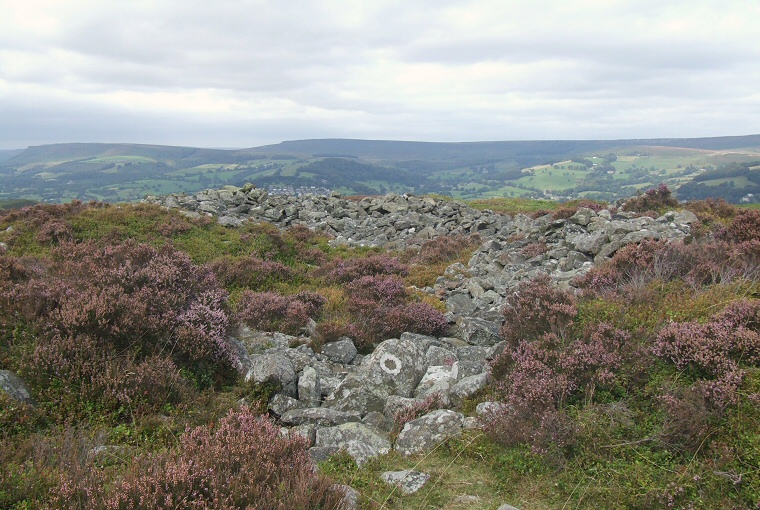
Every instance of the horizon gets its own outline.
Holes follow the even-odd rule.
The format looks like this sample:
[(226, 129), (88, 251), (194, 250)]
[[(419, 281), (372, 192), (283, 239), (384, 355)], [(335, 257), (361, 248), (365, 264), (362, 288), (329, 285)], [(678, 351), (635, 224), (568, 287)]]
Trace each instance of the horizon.
[(217, 147), (209, 146), (165, 144), (153, 143), (105, 141), (101, 142), (91, 141), (83, 142), (79, 141), (73, 142), (55, 142), (12, 148), (0, 148), (0, 151), (23, 151), (31, 148), (60, 145), (127, 145), (188, 148), (229, 151), (246, 150), (274, 146), (286, 143), (313, 141), (348, 141), (404, 143), (440, 144), (516, 143), (527, 142), (586, 142), (590, 141), (613, 142), (640, 141), (685, 140), (696, 140), (734, 138), (747, 138), (760, 135), (760, 133), (750, 133), (748, 134), (739, 134), (712, 136), (678, 137), (644, 137), (622, 138), (604, 138), (594, 139), (590, 138), (542, 139), (515, 139), (493, 140), (447, 141), (412, 140), (381, 139), (343, 138), (328, 137), (324, 138), (311, 138), (284, 140), (268, 144), (233, 147)]

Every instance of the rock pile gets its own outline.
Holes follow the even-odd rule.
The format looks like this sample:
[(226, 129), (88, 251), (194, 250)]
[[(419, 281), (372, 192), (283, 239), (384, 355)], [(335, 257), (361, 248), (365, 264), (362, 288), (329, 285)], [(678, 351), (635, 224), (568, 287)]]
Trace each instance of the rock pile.
[(458, 201), (408, 195), (389, 194), (381, 197), (367, 197), (360, 200), (350, 200), (335, 193), (330, 196), (306, 195), (302, 196), (270, 195), (250, 184), (240, 188), (228, 187), (218, 190), (207, 190), (193, 195), (175, 194), (164, 196), (147, 196), (143, 202), (181, 210), (191, 216), (214, 215), (220, 224), (233, 227), (241, 225), (246, 220), (271, 222), (281, 228), (293, 225), (302, 225), (335, 236), (335, 243), (353, 245), (403, 247), (408, 240), (424, 240), (443, 235), (476, 232), (488, 237), (497, 233), (509, 220), (507, 216), (475, 210)]
[[(547, 273), (558, 286), (570, 287), (575, 279), (628, 244), (647, 239), (683, 239), (690, 235), (690, 226), (698, 219), (688, 211), (670, 212), (657, 219), (582, 207), (570, 218), (511, 216), (473, 209), (461, 202), (439, 198), (392, 194), (353, 200), (340, 196), (271, 196), (249, 184), (241, 188), (228, 187), (195, 194), (145, 198), (145, 202), (176, 208), (191, 216), (214, 215), (220, 224), (234, 228), (244, 221), (269, 221), (282, 228), (300, 224), (332, 235), (336, 244), (379, 246), (397, 250), (442, 235), (478, 233), (485, 241), (467, 263), (451, 265), (432, 287), (423, 289), (446, 301), (452, 337), (436, 338), (409, 333), (381, 342), (370, 355), (360, 356), (349, 337), (327, 345), (315, 353), (300, 338), (243, 329), (232, 339), (242, 356), (247, 380), (275, 381), (281, 389), (269, 406), (288, 432), (305, 436), (313, 446), (312, 455), (319, 459), (343, 448), (360, 463), (394, 448), (406, 456), (424, 451), (478, 423), (455, 410), (459, 404), (488, 384), (488, 363), (502, 348), (499, 336), (502, 306), (520, 282)], [(392, 443), (390, 433), (398, 412), (411, 406), (422, 408), (434, 397), (442, 407), (405, 424)]]

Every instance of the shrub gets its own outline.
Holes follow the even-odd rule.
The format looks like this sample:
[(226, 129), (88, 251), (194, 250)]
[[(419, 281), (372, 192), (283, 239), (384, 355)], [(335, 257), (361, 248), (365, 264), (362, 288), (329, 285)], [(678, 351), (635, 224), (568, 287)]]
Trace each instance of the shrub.
[(302, 292), (292, 296), (284, 296), (275, 292), (256, 292), (245, 290), (237, 302), (236, 318), (251, 328), (268, 331), (280, 331), (296, 335), (306, 324), (310, 318), (318, 315), (326, 301), (320, 294), (312, 292)]
[(655, 217), (669, 208), (678, 207), (678, 201), (671, 196), (671, 192), (667, 185), (661, 183), (657, 188), (648, 189), (645, 193), (630, 199), (623, 204), (622, 210), (640, 213), (654, 212)]
[(132, 242), (100, 248), (89, 242), (80, 244), (63, 243), (54, 250), (51, 259), (19, 259), (5, 269), (8, 278), (0, 287), (0, 296), (6, 327), (28, 331), (18, 364), (20, 370), (58, 417), (89, 415), (95, 412), (126, 414), (158, 409), (164, 403), (179, 402), (187, 389), (178, 374), (182, 371), (203, 386), (231, 380), (239, 361), (227, 338), (229, 319), (226, 309), (226, 292), (220, 289), (212, 272), (192, 264), (187, 255), (169, 247), (157, 248)]
[(445, 262), (452, 262), (460, 258), (464, 252), (471, 250), (482, 244), (482, 239), (480, 235), (476, 234), (470, 235), (462, 235), (442, 236), (426, 241), (421, 247), (419, 252), (413, 257), (411, 261), (416, 264), (422, 264), (427, 265)]
[(747, 243), (755, 241), (760, 241), (760, 210), (752, 209), (754, 210), (740, 210), (733, 219), (726, 229), (725, 238), (730, 241), (737, 243)]
[(502, 403), (487, 419), (487, 432), (498, 441), (509, 444), (526, 442), (538, 449), (544, 449), (550, 444), (564, 447), (573, 443), (574, 426), (564, 412), (567, 404), (584, 405), (591, 404), (603, 389), (605, 395), (614, 392), (622, 362), (633, 357), (628, 334), (606, 322), (589, 323), (580, 332), (576, 326), (577, 304), (572, 294), (553, 288), (548, 277), (543, 276), (520, 284), (516, 293), (509, 300), (503, 311), (506, 319), (502, 329), (502, 336), (509, 343), (504, 351), (493, 361), (491, 370), (495, 383), (495, 390)]
[(545, 254), (548, 250), (546, 243), (542, 241), (538, 242), (532, 242), (528, 244), (521, 248), (520, 253), (528, 259), (531, 259), (538, 256)]
[(722, 199), (708, 198), (704, 200), (685, 202), (684, 208), (694, 213), (698, 218), (703, 228), (716, 226), (724, 223), (732, 219), (737, 212), (737, 208)]
[(64, 335), (91, 335), (105, 340), (119, 349), (139, 350), (144, 355), (160, 352), (171, 352), (180, 365), (204, 364), (230, 368), (237, 363), (236, 355), (226, 339), (229, 320), (225, 309), (226, 293), (219, 288), (212, 271), (194, 265), (186, 254), (167, 247), (157, 249), (145, 244), (127, 243), (96, 249), (89, 243), (62, 246), (55, 251), (50, 273), (57, 277), (58, 292), (64, 292), (47, 319)]
[(719, 283), (729, 283), (738, 278), (753, 278), (758, 274), (757, 262), (760, 258), (760, 242), (752, 241), (736, 244), (722, 240), (703, 241), (686, 244), (681, 241), (670, 241), (644, 240), (640, 243), (629, 245), (619, 250), (607, 264), (595, 267), (575, 282), (577, 286), (596, 293), (607, 293), (619, 290), (627, 286), (641, 287), (652, 281), (670, 282), (682, 279), (696, 288)]
[(66, 474), (53, 492), (52, 503), (58, 508), (91, 508), (95, 509), (134, 508), (171, 509), (175, 508), (258, 509), (337, 509), (342, 507), (343, 492), (330, 481), (316, 472), (306, 450), (305, 441), (299, 437), (283, 438), (277, 426), (244, 408), (240, 411), (232, 411), (215, 426), (202, 426), (185, 432), (180, 439), (179, 447), (173, 451), (142, 456), (132, 461), (126, 472), (110, 487), (105, 486), (102, 472)]
[(325, 276), (327, 281), (333, 283), (346, 283), (367, 276), (392, 275), (406, 276), (408, 272), (407, 266), (394, 257), (390, 257), (386, 255), (373, 255), (363, 258), (347, 259), (337, 259), (320, 270)]
[(516, 348), (509, 348), (493, 361), (501, 369), (493, 373), (496, 383), (496, 391), (503, 403), (486, 418), (486, 430), (497, 441), (507, 444), (527, 443), (540, 450), (551, 444), (565, 446), (572, 443), (573, 426), (563, 412), (569, 402), (584, 405), (592, 403), (599, 389), (612, 390), (616, 381), (617, 373), (623, 362), (622, 353), (629, 338), (626, 333), (602, 322), (576, 339), (564, 340), (553, 333), (546, 333), (536, 339), (520, 341)]
[(516, 347), (521, 340), (527, 340), (537, 338), (546, 333), (553, 333), (562, 337), (577, 313), (575, 298), (571, 293), (557, 289), (552, 286), (550, 278), (546, 275), (540, 275), (534, 279), (521, 283), (514, 294), (508, 298), (505, 306), (502, 311), (505, 320), (501, 329), (502, 338), (508, 342), (512, 348)]
[(349, 299), (349, 305), (363, 308), (365, 302), (370, 302), (383, 306), (393, 306), (403, 303), (407, 296), (405, 285), (403, 280), (394, 276), (363, 276), (350, 282), (346, 287), (346, 292)]
[(54, 335), (37, 344), (33, 352), (23, 360), (23, 371), (25, 378), (36, 390), (38, 399), (42, 401), (52, 415), (60, 419), (81, 418), (110, 413), (131, 417), (149, 412), (158, 412), (167, 404), (180, 404), (193, 392), (187, 381), (167, 355), (156, 355), (137, 361), (134, 356), (121, 355), (105, 342), (85, 335), (75, 337)]
[(264, 260), (256, 256), (248, 256), (237, 258), (229, 256), (223, 256), (208, 264), (221, 284), (228, 288), (247, 288), (253, 290), (261, 290), (269, 288), (277, 282), (284, 282), (293, 276), (293, 272), (290, 268), (279, 262)]
[(448, 327), (448, 323), (443, 314), (426, 303), (408, 303), (408, 295), (403, 280), (396, 276), (379, 275), (361, 277), (346, 285), (349, 311), (355, 328), (359, 333), (358, 337), (360, 350), (368, 350), (375, 341), (398, 336), (405, 331), (431, 335), (441, 335)]
[(755, 301), (740, 300), (731, 304), (705, 324), (695, 322), (673, 323), (663, 328), (652, 348), (653, 353), (658, 357), (671, 363), (679, 370), (686, 371), (696, 382), (694, 388), (700, 391), (709, 404), (720, 411), (739, 402), (739, 391), (745, 372), (740, 365), (756, 366), (760, 360), (760, 305)]

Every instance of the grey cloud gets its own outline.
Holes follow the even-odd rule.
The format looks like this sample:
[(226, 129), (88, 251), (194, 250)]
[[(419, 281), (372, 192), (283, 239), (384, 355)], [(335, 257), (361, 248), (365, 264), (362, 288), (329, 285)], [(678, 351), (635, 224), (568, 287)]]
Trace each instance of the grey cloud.
[[(729, 16), (732, 7), (711, 0), (686, 2), (546, 2), (430, 1), (409, 3), (304, 1), (293, 3), (255, 1), (215, 2), (188, 0), (180, 2), (85, 2), (77, 12), (55, 4), (63, 18), (60, 30), (21, 37), (0, 34), (0, 142), (9, 148), (36, 141), (124, 141), (222, 146), (246, 146), (292, 138), (351, 137), (433, 140), (682, 136), (698, 136), (760, 132), (760, 69), (760, 43), (742, 17), (758, 11), (747, 4), (736, 10), (737, 21)], [(138, 102), (153, 93), (185, 95), (208, 90), (236, 105), (230, 112), (209, 105), (185, 111), (154, 101), (152, 109)], [(116, 91), (135, 93), (134, 104), (103, 102)], [(10, 49), (25, 64), (13, 69), (4, 63)], [(710, 26), (712, 12), (720, 13)]]

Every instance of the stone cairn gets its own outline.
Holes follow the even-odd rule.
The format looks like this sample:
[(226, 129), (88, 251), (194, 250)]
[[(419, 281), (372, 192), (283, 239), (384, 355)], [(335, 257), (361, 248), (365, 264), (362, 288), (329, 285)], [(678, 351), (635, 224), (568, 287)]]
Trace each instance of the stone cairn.
[[(308, 440), (312, 457), (319, 461), (343, 449), (360, 464), (394, 449), (403, 455), (417, 455), (433, 449), (440, 442), (480, 426), (478, 417), (466, 417), (458, 407), (489, 383), (489, 362), (504, 349), (498, 334), (501, 323), (501, 308), (520, 282), (547, 273), (558, 287), (571, 288), (574, 279), (612, 256), (620, 247), (647, 239), (683, 239), (690, 235), (691, 224), (698, 219), (689, 211), (669, 212), (657, 219), (581, 208), (568, 219), (554, 219), (549, 215), (534, 219), (521, 214), (513, 216), (472, 209), (462, 202), (443, 198), (393, 194), (352, 200), (334, 193), (329, 196), (272, 196), (250, 184), (240, 188), (228, 187), (186, 195), (147, 196), (143, 202), (178, 210), (189, 217), (212, 216), (220, 224), (234, 229), (247, 221), (270, 222), (282, 229), (299, 224), (330, 235), (334, 245), (385, 247), (389, 250), (403, 249), (443, 235), (478, 233), (484, 241), (466, 264), (452, 264), (432, 287), (421, 289), (445, 300), (451, 336), (438, 338), (409, 333), (381, 342), (370, 355), (361, 356), (348, 336), (326, 345), (317, 353), (307, 346), (304, 338), (241, 328), (230, 340), (239, 351), (246, 380), (275, 381), (281, 388), (268, 405), (283, 427), (283, 434), (299, 434)], [(391, 434), (397, 413), (435, 397), (444, 407), (407, 422), (399, 432)], [(427, 478), (423, 472), (390, 472), (383, 475), (387, 482), (405, 493), (419, 489)], [(485, 412), (490, 403), (479, 404), (477, 413)]]

